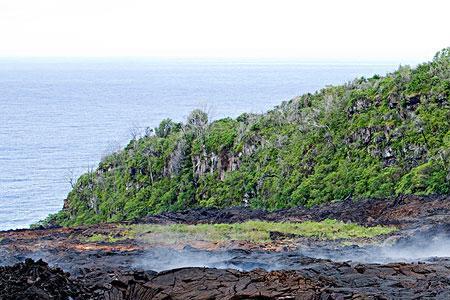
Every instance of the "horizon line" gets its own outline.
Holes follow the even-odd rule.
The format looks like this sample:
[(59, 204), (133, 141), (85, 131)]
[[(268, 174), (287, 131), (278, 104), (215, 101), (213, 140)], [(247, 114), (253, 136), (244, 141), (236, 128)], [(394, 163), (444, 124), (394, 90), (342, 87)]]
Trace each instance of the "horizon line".
[(357, 58), (353, 59), (345, 58), (311, 58), (289, 57), (187, 57), (175, 56), (171, 57), (165, 56), (24, 56), (4, 56), (0, 55), (0, 62), (13, 62), (26, 61), (45, 62), (49, 63), (53, 62), (57, 63), (62, 62), (78, 62), (82, 61), (89, 62), (110, 62), (114, 61), (119, 62), (175, 62), (216, 63), (289, 63), (314, 64), (373, 64), (386, 65), (399, 64), (397, 65), (410, 64), (414, 65), (428, 60), (418, 58), (410, 58), (400, 59), (392, 58), (388, 59), (384, 58)]

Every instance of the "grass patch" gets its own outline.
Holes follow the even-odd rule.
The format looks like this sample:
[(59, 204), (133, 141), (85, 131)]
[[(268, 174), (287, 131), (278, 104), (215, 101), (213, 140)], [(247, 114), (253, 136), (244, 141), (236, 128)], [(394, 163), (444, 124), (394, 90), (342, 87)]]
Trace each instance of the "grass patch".
[(158, 241), (169, 243), (192, 240), (219, 241), (233, 240), (255, 242), (266, 242), (270, 241), (270, 232), (278, 232), (306, 237), (314, 237), (331, 240), (340, 239), (365, 238), (372, 238), (379, 235), (388, 234), (397, 230), (395, 227), (386, 227), (382, 226), (368, 227), (361, 226), (353, 223), (345, 223), (340, 221), (328, 219), (320, 222), (307, 221), (299, 223), (295, 222), (282, 222), (248, 221), (243, 223), (225, 224), (206, 224), (190, 225), (182, 224), (164, 225), (138, 224), (126, 226), (126, 230), (122, 234), (129, 238), (136, 238), (151, 242)]
[(100, 234), (94, 234), (91, 236), (87, 237), (82, 240), (85, 242), (93, 242), (91, 243), (105, 242), (114, 243), (125, 239), (125, 237), (116, 237), (112, 235)]

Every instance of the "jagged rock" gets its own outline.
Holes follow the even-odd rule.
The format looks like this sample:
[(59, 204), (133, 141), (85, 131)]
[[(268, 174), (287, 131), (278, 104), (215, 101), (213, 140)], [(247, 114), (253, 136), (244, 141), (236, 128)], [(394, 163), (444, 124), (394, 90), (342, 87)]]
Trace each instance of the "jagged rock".
[(40, 260), (36, 262), (28, 258), (24, 263), (20, 263), (9, 267), (0, 267), (0, 299), (6, 300), (11, 299), (31, 300), (64, 299), (69, 299), (73, 297), (77, 299), (87, 299), (86, 294), (86, 290), (76, 282), (69, 278), (69, 274), (59, 269), (55, 269), (49, 268), (48, 264)]
[(408, 264), (402, 263), (382, 265), (373, 264), (352, 266), (346, 263), (335, 263), (328, 261), (313, 260), (307, 268), (296, 271), (266, 271), (259, 269), (247, 272), (228, 269), (200, 268), (183, 268), (157, 273), (149, 273), (137, 271), (86, 269), (83, 274), (73, 278), (59, 269), (50, 268), (45, 262), (28, 260), (24, 263), (1, 268), (0, 279), (0, 299), (74, 299), (121, 300), (180, 299), (343, 299), (439, 298), (445, 299), (450, 288), (448, 264)]

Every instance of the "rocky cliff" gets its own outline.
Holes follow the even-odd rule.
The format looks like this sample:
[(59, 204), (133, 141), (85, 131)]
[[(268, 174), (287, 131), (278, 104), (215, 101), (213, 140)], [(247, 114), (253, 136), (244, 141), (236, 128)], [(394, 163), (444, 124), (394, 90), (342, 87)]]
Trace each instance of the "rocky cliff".
[(327, 87), (315, 93), (304, 95), (283, 103), (264, 114), (244, 114), (235, 119), (228, 118), (210, 122), (204, 112), (197, 110), (192, 112), (184, 124), (165, 119), (156, 129), (148, 129), (143, 136), (133, 138), (124, 150), (109, 155), (102, 160), (97, 169), (81, 176), (68, 196), (62, 211), (46, 220), (55, 223), (68, 225), (130, 219), (164, 211), (203, 206), (217, 206), (246, 205), (259, 208), (274, 209), (304, 205), (309, 206), (336, 200), (386, 197), (401, 194), (450, 194), (450, 47), (437, 53), (433, 60), (413, 68), (404, 65), (390, 75), (356, 79), (344, 85)]

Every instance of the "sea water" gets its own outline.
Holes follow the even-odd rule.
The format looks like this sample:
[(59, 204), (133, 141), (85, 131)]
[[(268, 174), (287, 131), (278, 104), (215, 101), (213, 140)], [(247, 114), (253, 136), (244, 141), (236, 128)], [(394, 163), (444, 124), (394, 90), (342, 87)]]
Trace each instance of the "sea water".
[(313, 92), (327, 85), (342, 84), (360, 76), (382, 75), (397, 68), (396, 64), (364, 63), (322, 63), (235, 61), (201, 61), (103, 60), (18, 59), (0, 61), (0, 230), (23, 228), (62, 208), (63, 201), (70, 189), (70, 181), (89, 168), (95, 168), (102, 156), (125, 145), (135, 128), (156, 127), (162, 119), (168, 117), (182, 122), (191, 110), (198, 108), (207, 111), (212, 119), (230, 116), (235, 117), (244, 112), (261, 113), (284, 101), (307, 92)]

